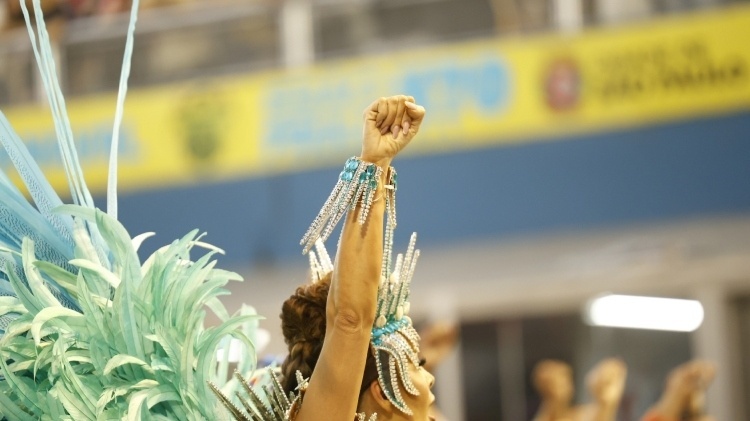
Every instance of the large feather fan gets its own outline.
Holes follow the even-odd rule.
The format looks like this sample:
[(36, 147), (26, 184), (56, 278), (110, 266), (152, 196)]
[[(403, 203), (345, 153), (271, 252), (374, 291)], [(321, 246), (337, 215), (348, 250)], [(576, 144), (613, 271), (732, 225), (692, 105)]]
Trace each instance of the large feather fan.
[[(72, 204), (63, 204), (3, 114), (0, 112), (0, 141), (23, 181), (34, 204), (12, 183), (6, 173), (0, 169), (0, 417), (11, 420), (196, 419), (215, 419), (216, 401), (207, 382), (225, 383), (228, 353), (217, 366), (216, 351), (230, 334), (244, 343), (252, 353), (252, 342), (240, 328), (258, 317), (251, 313), (230, 317), (217, 297), (227, 292), (223, 288), (229, 281), (242, 279), (236, 274), (218, 269), (212, 259), (218, 249), (200, 241), (201, 237), (195, 230), (154, 253), (142, 264), (136, 251), (147, 234), (132, 238), (117, 219), (116, 182), (116, 152), (128, 77), (138, 1), (134, 1), (127, 41), (112, 140), (107, 213), (96, 209), (81, 172), (55, 68), (39, 0), (33, 1), (37, 25), (32, 24), (24, 1), (20, 0), (53, 115), (60, 151), (71, 189)], [(215, 313), (223, 323), (215, 327), (203, 327), (206, 307)], [(197, 260), (190, 259), (193, 249), (206, 250)]]

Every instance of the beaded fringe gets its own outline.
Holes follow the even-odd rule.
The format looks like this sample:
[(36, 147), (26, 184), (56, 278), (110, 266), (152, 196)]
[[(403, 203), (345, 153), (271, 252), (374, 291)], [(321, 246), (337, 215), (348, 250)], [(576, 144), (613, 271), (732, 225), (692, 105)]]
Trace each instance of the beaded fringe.
[[(303, 247), (303, 254), (307, 253), (314, 245), (318, 239), (326, 241), (344, 215), (349, 211), (354, 211), (359, 206), (358, 222), (362, 225), (366, 222), (371, 206), (375, 199), (375, 194), (383, 170), (375, 164), (363, 161), (356, 157), (348, 158), (333, 190), (300, 242)], [(389, 171), (385, 194), (388, 222), (394, 226), (396, 216), (395, 207), (396, 173), (392, 166)]]

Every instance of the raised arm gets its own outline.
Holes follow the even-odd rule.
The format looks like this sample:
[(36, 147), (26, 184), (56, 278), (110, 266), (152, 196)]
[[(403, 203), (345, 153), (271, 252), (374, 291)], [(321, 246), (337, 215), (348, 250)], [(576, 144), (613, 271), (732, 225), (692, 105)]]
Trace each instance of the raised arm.
[(691, 421), (703, 421), (712, 419), (704, 414), (704, 393), (714, 378), (716, 369), (713, 363), (702, 360), (692, 360), (677, 367), (669, 374), (664, 391), (659, 401), (643, 416), (642, 421), (675, 421), (683, 419)]
[(624, 362), (618, 358), (609, 358), (602, 361), (588, 373), (586, 380), (589, 390), (594, 399), (593, 403), (580, 407), (576, 419), (583, 421), (616, 421), (621, 400), (624, 392), (627, 373), (627, 368)]
[(375, 192), (375, 196), (364, 225), (358, 220), (359, 208), (349, 212), (345, 217), (342, 234), (337, 252), (331, 287), (326, 308), (327, 330), (322, 350), (296, 421), (325, 420), (351, 421), (355, 415), (376, 309), (378, 284), (380, 280), (383, 250), (383, 228), (385, 213), (386, 180), (392, 159), (411, 141), (418, 131), (424, 115), (424, 109), (416, 105), (412, 97), (396, 96), (376, 100), (365, 110), (361, 160), (375, 164), (383, 170)]

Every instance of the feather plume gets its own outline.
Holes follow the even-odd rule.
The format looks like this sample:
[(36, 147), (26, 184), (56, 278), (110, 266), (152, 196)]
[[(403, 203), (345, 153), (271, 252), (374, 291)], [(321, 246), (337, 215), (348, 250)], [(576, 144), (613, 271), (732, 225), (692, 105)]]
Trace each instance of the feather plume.
[[(132, 238), (117, 219), (116, 182), (117, 140), (127, 86), (138, 1), (133, 4), (113, 131), (107, 213), (96, 209), (81, 170), (41, 11), (41, 0), (32, 0), (36, 25), (32, 24), (25, 0), (20, 1), (53, 117), (61, 156), (71, 190), (73, 204), (64, 204), (4, 115), (0, 114), (0, 142), (30, 193), (33, 205), (0, 169), (0, 419), (19, 420), (182, 419), (187, 420), (214, 419), (217, 400), (208, 382), (226, 383), (228, 352), (217, 364), (217, 351), (231, 336), (244, 344), (247, 351), (242, 368), (249, 373), (255, 360), (251, 333), (259, 318), (250, 307), (231, 317), (219, 300), (228, 282), (242, 280), (239, 275), (216, 268), (215, 255), (222, 251), (202, 241), (197, 229), (159, 250), (141, 262), (136, 250), (149, 233)], [(203, 326), (207, 308), (222, 320), (218, 327)], [(198, 249), (202, 253), (192, 260)]]

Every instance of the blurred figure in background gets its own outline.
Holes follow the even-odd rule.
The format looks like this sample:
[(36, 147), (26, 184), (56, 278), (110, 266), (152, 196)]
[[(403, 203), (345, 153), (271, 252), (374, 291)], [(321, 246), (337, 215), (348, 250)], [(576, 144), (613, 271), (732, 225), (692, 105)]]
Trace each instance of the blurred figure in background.
[(705, 392), (715, 376), (716, 369), (713, 363), (701, 360), (694, 360), (677, 367), (671, 372), (667, 379), (664, 392), (659, 400), (647, 413), (641, 421), (712, 421), (715, 419), (705, 414)]
[(574, 388), (572, 376), (572, 369), (567, 363), (556, 360), (543, 360), (536, 365), (533, 371), (533, 383), (535, 388), (542, 398), (542, 403), (533, 421), (570, 421), (574, 420), (574, 410), (571, 406), (574, 393)]
[(533, 421), (616, 421), (617, 411), (623, 394), (627, 371), (625, 364), (620, 359), (612, 358), (602, 361), (590, 371), (587, 377), (587, 384), (590, 392), (594, 398), (594, 403), (577, 406), (571, 405), (574, 396), (573, 375), (571, 367), (567, 363), (556, 360), (543, 360), (536, 365), (533, 372), (533, 384), (542, 398), (542, 403)]
[(593, 403), (578, 407), (578, 415), (577, 419), (583, 421), (615, 421), (624, 391), (627, 374), (627, 368), (624, 362), (617, 358), (609, 358), (602, 361), (588, 373), (586, 381), (589, 392), (594, 399)]

